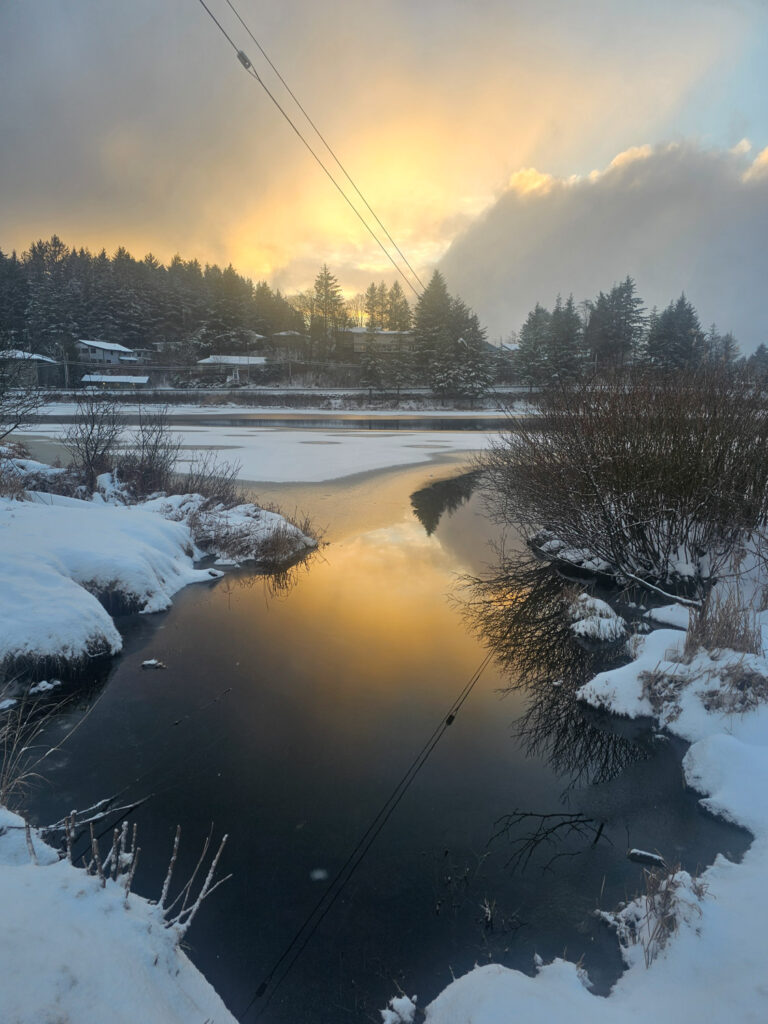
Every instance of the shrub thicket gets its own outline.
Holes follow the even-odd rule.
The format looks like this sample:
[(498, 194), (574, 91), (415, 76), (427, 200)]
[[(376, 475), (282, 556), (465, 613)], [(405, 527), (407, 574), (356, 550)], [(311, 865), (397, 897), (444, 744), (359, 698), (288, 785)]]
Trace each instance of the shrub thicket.
[(745, 379), (711, 369), (687, 374), (626, 374), (601, 382), (560, 387), (543, 395), (539, 421), (513, 423), (484, 457), (490, 509), (498, 519), (520, 525), (531, 535), (545, 527), (571, 548), (606, 561), (618, 578), (703, 596), (747, 535), (764, 525), (768, 516), (768, 405), (759, 387)]

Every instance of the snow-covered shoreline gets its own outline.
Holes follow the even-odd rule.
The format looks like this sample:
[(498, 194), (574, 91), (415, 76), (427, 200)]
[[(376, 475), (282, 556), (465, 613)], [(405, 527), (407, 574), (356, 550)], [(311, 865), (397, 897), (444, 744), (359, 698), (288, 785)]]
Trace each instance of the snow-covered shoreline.
[[(768, 987), (765, 981), (764, 930), (768, 901), (768, 703), (757, 701), (745, 712), (738, 688), (731, 685), (735, 673), (754, 673), (754, 678), (768, 678), (768, 611), (758, 615), (764, 646), (762, 657), (724, 650), (684, 657), (685, 632), (665, 627), (639, 639), (631, 663), (597, 675), (578, 692), (579, 700), (621, 716), (655, 718), (667, 731), (692, 743), (681, 765), (685, 784), (698, 792), (702, 808), (748, 830), (755, 838), (739, 864), (720, 856), (695, 880), (669, 866), (674, 908), (673, 933), (660, 942), (655, 930), (657, 905), (644, 895), (606, 917), (616, 927), (627, 968), (606, 999), (590, 994), (588, 974), (580, 965), (559, 959), (547, 965), (539, 963), (534, 977), (497, 965), (481, 966), (448, 986), (426, 1009), (426, 1024), (506, 1024), (512, 1019), (538, 1024), (560, 1019), (593, 1024), (648, 1020), (678, 1024), (697, 1021), (764, 1021), (768, 1012)], [(411, 1010), (401, 1017), (383, 1010), (384, 1021), (406, 1021)], [(670, 609), (666, 619), (681, 618)]]
[[(17, 667), (46, 670), (73, 668), (96, 656), (117, 654), (123, 641), (106, 606), (146, 614), (167, 609), (178, 590), (192, 583), (209, 582), (222, 574), (219, 569), (197, 569), (194, 563), (208, 553), (228, 562), (259, 558), (259, 552), (280, 541), (282, 556), (286, 561), (314, 548), (317, 543), (279, 515), (246, 503), (226, 509), (207, 502), (199, 495), (169, 495), (133, 504), (122, 504), (109, 476), (99, 479), (102, 486), (89, 500), (33, 490), (25, 491), (19, 497), (0, 498), (0, 671), (7, 677)], [(18, 468), (20, 482), (58, 472), (31, 460), (5, 459), (5, 465)]]
[[(23, 691), (35, 698), (56, 684), (35, 682), (44, 670), (77, 671), (93, 657), (116, 655), (124, 642), (107, 607), (149, 613), (166, 609), (180, 588), (222, 576), (221, 569), (194, 566), (203, 554), (218, 556), (219, 561), (247, 560), (277, 553), (286, 562), (316, 547), (316, 542), (280, 515), (247, 503), (224, 508), (195, 494), (161, 496), (129, 504), (110, 474), (104, 475), (90, 500), (26, 488), (31, 482), (46, 483), (64, 472), (2, 450), (0, 460), (12, 496), (0, 497), (0, 711), (12, 716)], [(126, 890), (119, 880), (94, 876), (63, 858), (18, 816), (0, 804), (0, 959), (4, 980), (0, 987), (0, 1020), (22, 1024), (56, 1021), (100, 1024), (106, 1014), (117, 1022), (234, 1024), (235, 1020), (214, 990), (180, 949), (181, 931), (169, 926), (160, 907)]]
[(30, 830), (28, 844), (23, 819), (0, 806), (0, 904), (3, 908), (0, 947), (3, 980), (0, 986), (0, 1020), (9, 1024), (40, 1024), (45, 1021), (79, 1024), (101, 1024), (106, 1018), (119, 1024), (204, 1024), (235, 1024), (235, 1020), (218, 995), (181, 949), (177, 932), (167, 927), (160, 907), (133, 893), (127, 893), (121, 881), (102, 880), (60, 857), (35, 830)]

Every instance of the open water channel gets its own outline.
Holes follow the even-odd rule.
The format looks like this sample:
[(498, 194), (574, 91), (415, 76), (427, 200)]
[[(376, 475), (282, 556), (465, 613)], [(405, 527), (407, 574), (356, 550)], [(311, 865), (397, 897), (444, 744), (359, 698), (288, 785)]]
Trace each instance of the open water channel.
[[(641, 732), (621, 736), (613, 724), (550, 700), (557, 688), (501, 694), (511, 671), (492, 661), (306, 946), (294, 946), (261, 998), (244, 1010), (486, 653), (462, 608), (458, 577), (483, 571), (495, 560), (487, 542), (496, 535), (468, 481), (440, 483), (463, 472), (459, 458), (448, 456), (443, 463), (369, 474), (324, 484), (272, 486), (259, 497), (306, 510), (326, 532), (327, 547), (285, 578), (273, 580), (242, 570), (207, 586), (187, 587), (167, 613), (120, 620), (126, 647), (93, 688), (62, 711), (49, 732), (51, 740), (81, 721), (32, 797), (33, 819), (43, 823), (124, 789), (123, 801), (152, 795), (135, 813), (141, 853), (134, 889), (152, 898), (161, 890), (177, 822), (183, 826), (177, 879), (187, 879), (211, 824), (230, 837), (220, 868), (233, 876), (205, 903), (188, 936), (189, 954), (239, 1019), (289, 1024), (372, 1021), (399, 987), (425, 1004), (456, 976), (489, 959), (532, 972), (534, 956), (582, 958), (599, 992), (605, 992), (622, 968), (615, 939), (591, 912), (637, 893), (643, 870), (624, 856), (630, 845), (654, 850), (693, 871), (720, 851), (739, 856), (747, 837), (702, 813), (681, 782), (681, 745)], [(493, 840), (503, 816), (515, 811), (583, 813), (607, 824), (598, 844), (577, 837), (535, 853), (524, 871), (509, 861), (530, 824)], [(526, 657), (539, 658), (535, 636), (525, 638)], [(165, 662), (165, 671), (141, 670), (148, 657)], [(516, 727), (534, 703), (524, 736)]]

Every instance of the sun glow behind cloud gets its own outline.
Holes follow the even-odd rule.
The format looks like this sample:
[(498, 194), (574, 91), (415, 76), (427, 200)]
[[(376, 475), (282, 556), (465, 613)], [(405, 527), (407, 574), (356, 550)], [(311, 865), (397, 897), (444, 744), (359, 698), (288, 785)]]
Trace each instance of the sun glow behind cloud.
[[(411, 262), (425, 274), (466, 226), (509, 186), (533, 194), (551, 187), (549, 177), (529, 169), (544, 166), (556, 175), (584, 174), (644, 139), (667, 137), (677, 113), (712, 69), (734, 59), (752, 27), (747, 16), (686, 0), (671, 9), (651, 0), (642, 7), (605, 0), (578, 0), (572, 5), (494, 0), (472, 7), (435, 1), (362, 5), (342, 0), (321, 10), (307, 0), (288, 0), (267, 10), (242, 9)], [(187, 0), (138, 0), (127, 6), (112, 0), (85, 0), (74, 9), (62, 0), (51, 0), (45, 23), (35, 16), (35, 3), (0, 12), (0, 62), (13, 86), (13, 115), (1, 111), (0, 200), (4, 231), (0, 246), (23, 248), (36, 236), (57, 232), (72, 243), (111, 248), (125, 243), (139, 256), (149, 249), (166, 261), (176, 252), (234, 266), (256, 278), (267, 277), (289, 291), (310, 284), (319, 264), (326, 261), (350, 290), (393, 272), (382, 252), (252, 79), (247, 79), (205, 17), (192, 16)]]

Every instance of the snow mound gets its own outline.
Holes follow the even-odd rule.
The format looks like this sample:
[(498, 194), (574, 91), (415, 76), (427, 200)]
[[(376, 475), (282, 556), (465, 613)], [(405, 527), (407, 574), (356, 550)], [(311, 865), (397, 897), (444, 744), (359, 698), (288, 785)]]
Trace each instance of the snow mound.
[(626, 624), (623, 618), (615, 613), (608, 603), (583, 592), (569, 607), (568, 612), (571, 622), (570, 630), (579, 638), (603, 642), (615, 642), (622, 639), (626, 634)]
[(188, 1024), (192, 1021), (236, 1024), (216, 992), (179, 949), (173, 930), (166, 928), (159, 908), (133, 893), (125, 906), (125, 888), (109, 879), (103, 889), (99, 879), (63, 860), (32, 830), (35, 864), (27, 847), (23, 819), (0, 807), (0, 905), (4, 908), (0, 933), (0, 962), (3, 966), (3, 982), (0, 986), (0, 1020), (15, 1024), (40, 1024), (45, 1021), (73, 1024), (100, 1024), (107, 1019), (116, 1024)]
[(228, 508), (223, 505), (212, 503), (199, 494), (159, 496), (142, 503), (142, 508), (154, 511), (170, 521), (185, 523), (192, 532), (196, 544), (207, 554), (215, 555), (220, 559), (233, 559), (237, 561), (253, 561), (288, 560), (316, 547), (318, 542), (304, 534), (280, 514), (266, 510), (252, 503), (245, 503)]
[(193, 543), (186, 525), (170, 522), (140, 507), (121, 507), (32, 492), (27, 502), (0, 498), (0, 665), (24, 658), (50, 658), (71, 661), (100, 654), (114, 654), (122, 648), (121, 636), (97, 596), (114, 596), (126, 606), (146, 613), (167, 609), (173, 595), (187, 584), (209, 578), (205, 572), (192, 568)]

